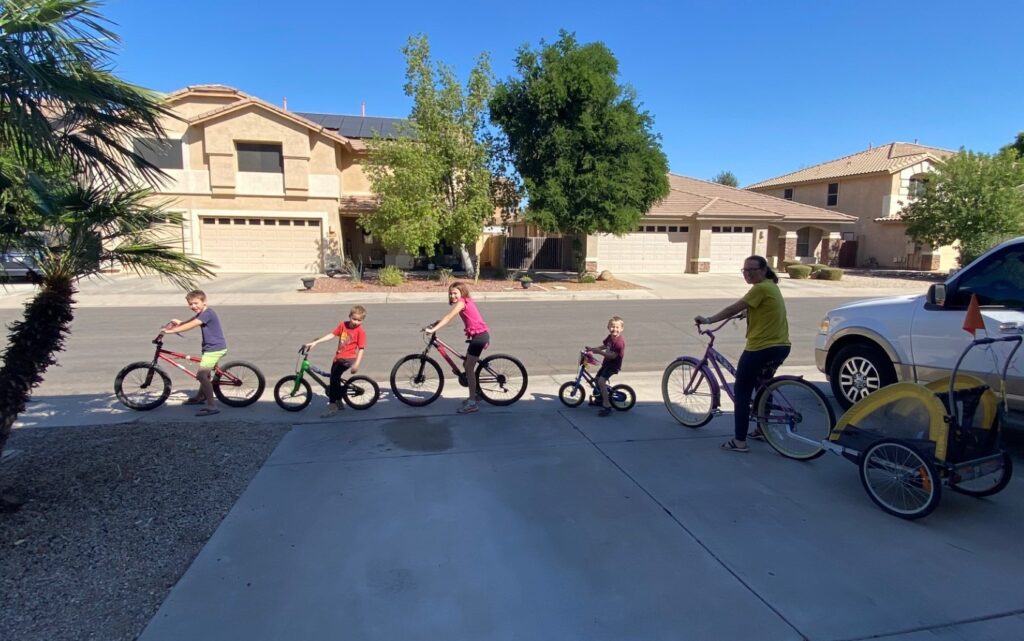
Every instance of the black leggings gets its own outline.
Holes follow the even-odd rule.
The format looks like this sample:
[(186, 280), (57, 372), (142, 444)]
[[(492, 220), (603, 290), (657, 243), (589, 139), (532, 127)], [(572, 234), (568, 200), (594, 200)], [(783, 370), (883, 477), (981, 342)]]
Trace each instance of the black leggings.
[(353, 361), (344, 359), (335, 360), (332, 366), (329, 383), (328, 396), (329, 403), (340, 403), (342, 397), (340, 381), (343, 375), (352, 365)]
[(763, 382), (773, 377), (775, 373), (790, 353), (790, 346), (783, 345), (770, 347), (755, 351), (744, 351), (739, 359), (736, 371), (736, 379), (734, 387), (735, 403), (735, 440), (740, 441), (746, 440), (749, 424), (751, 398), (755, 389)]

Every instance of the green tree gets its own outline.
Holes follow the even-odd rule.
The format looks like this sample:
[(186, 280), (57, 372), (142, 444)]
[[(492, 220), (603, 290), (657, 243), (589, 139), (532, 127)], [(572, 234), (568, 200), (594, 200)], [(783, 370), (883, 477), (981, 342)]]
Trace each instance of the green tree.
[(712, 182), (732, 187), (738, 187), (739, 183), (735, 175), (730, 171), (725, 170), (718, 173), (712, 180)]
[(130, 139), (136, 136), (162, 137), (159, 120), (163, 112), (154, 94), (117, 79), (109, 72), (111, 45), (117, 41), (90, 0), (9, 0), (0, 6), (0, 204), (3, 208), (0, 244), (37, 252), (40, 291), (27, 305), (22, 319), (11, 324), (0, 370), (0, 453), (30, 394), (40, 382), (70, 330), (77, 281), (105, 267), (120, 265), (133, 272), (156, 272), (185, 287), (194, 276), (210, 275), (205, 264), (152, 240), (151, 224), (181, 219), (150, 203), (151, 191), (133, 185), (140, 176), (158, 180), (161, 172), (132, 151)]
[(422, 247), (433, 248), (440, 240), (460, 248), (466, 270), (476, 273), (467, 248), (479, 238), (483, 225), (493, 218), (495, 212), (488, 152), (483, 136), (486, 125), (486, 109), (492, 86), (488, 55), (482, 54), (477, 60), (464, 90), (460, 85), (452, 68), (432, 61), (427, 36), (412, 36), (403, 49), (407, 64), (405, 93), (414, 100), (410, 118), (401, 136), (395, 139), (373, 138), (366, 170), (379, 203), (377, 210), (360, 216), (360, 226), (380, 238), (385, 246), (402, 249), (414, 254)]
[(1019, 132), (1013, 142), (1001, 148), (1000, 153), (1011, 149), (1019, 158), (1024, 158), (1024, 132)]
[(668, 193), (667, 162), (649, 114), (639, 108), (634, 90), (617, 82), (618, 61), (603, 43), (578, 44), (573, 34), (562, 31), (557, 43), (542, 43), (538, 52), (524, 46), (515, 58), (518, 76), (497, 84), (491, 103), (491, 118), (504, 133), (510, 158), (522, 181), (527, 200), (526, 218), (546, 230), (571, 234), (612, 233), (621, 234), (634, 229), (643, 215)]
[(960, 242), (960, 264), (965, 265), (996, 243), (1008, 237), (1024, 232), (1024, 163), (1019, 160), (1014, 152), (1007, 150), (993, 156), (962, 150), (957, 154), (937, 163), (935, 170), (925, 185), (924, 193), (902, 208), (902, 215), (907, 224), (907, 232), (914, 240), (938, 246)]

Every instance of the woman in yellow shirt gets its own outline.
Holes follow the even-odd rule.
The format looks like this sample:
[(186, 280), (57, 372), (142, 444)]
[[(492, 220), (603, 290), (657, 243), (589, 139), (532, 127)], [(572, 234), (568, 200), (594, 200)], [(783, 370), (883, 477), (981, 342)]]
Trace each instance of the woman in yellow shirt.
[[(791, 348), (785, 304), (778, 286), (778, 277), (763, 257), (755, 255), (745, 259), (742, 271), (745, 281), (752, 285), (749, 291), (739, 300), (710, 317), (696, 316), (695, 321), (699, 324), (714, 323), (746, 312), (747, 318), (746, 345), (737, 365), (734, 388), (735, 406), (735, 436), (721, 446), (724, 450), (742, 453), (750, 452), (746, 442), (749, 423), (751, 397), (757, 385), (771, 377), (788, 356)], [(763, 438), (756, 431), (750, 438)]]

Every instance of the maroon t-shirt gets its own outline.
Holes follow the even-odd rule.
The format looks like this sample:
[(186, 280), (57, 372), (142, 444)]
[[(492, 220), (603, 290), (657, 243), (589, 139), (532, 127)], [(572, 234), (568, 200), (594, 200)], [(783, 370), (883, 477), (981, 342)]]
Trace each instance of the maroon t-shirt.
[(614, 358), (606, 356), (602, 364), (605, 367), (613, 368), (617, 370), (621, 370), (625, 349), (625, 341), (622, 335), (615, 337), (608, 335), (604, 340), (602, 344), (605, 348), (612, 350), (618, 355)]

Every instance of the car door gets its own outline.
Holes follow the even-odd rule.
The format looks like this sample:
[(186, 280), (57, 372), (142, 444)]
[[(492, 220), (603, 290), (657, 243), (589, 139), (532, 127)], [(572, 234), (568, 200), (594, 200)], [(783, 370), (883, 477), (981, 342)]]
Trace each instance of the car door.
[[(977, 333), (978, 337), (988, 336), (995, 337), (1004, 336), (999, 327), (1005, 323), (1024, 323), (1024, 243), (1015, 243), (990, 254), (970, 266), (947, 284), (946, 299), (942, 305), (930, 304), (925, 299), (915, 311), (911, 326), (912, 355), (917, 381), (928, 382), (948, 375), (960, 354), (972, 338), (970, 333), (962, 329), (972, 294), (977, 295), (985, 328)], [(993, 385), (998, 385), (998, 375), (1012, 346), (1006, 343), (999, 343), (991, 346), (974, 348), (961, 366), (962, 370), (984, 377)], [(1007, 391), (1016, 406), (1024, 402), (1024, 349), (1011, 365), (1008, 374)]]

